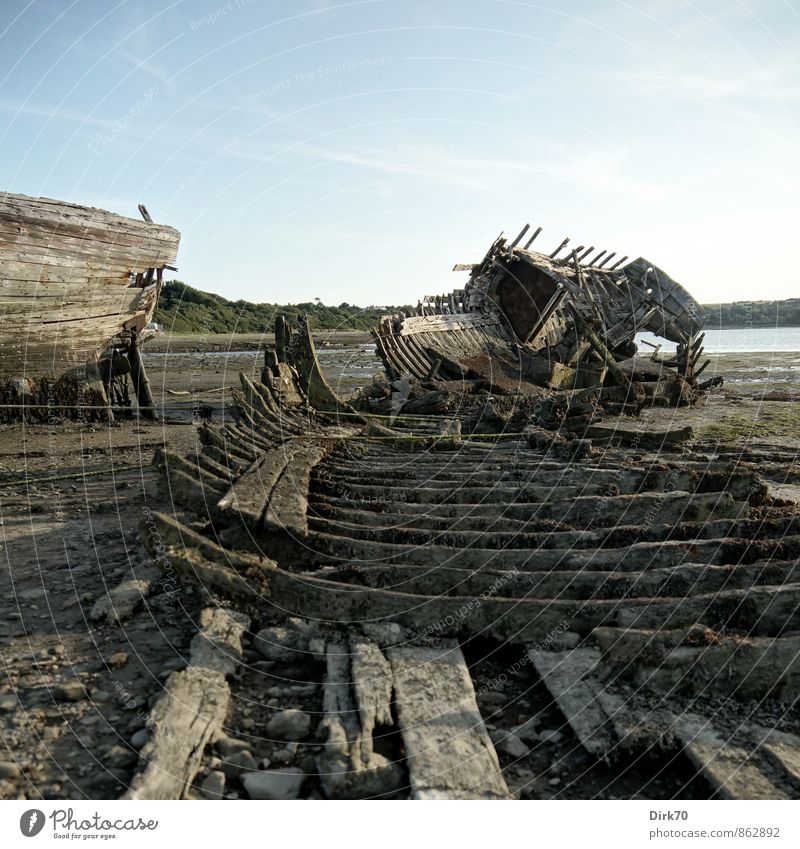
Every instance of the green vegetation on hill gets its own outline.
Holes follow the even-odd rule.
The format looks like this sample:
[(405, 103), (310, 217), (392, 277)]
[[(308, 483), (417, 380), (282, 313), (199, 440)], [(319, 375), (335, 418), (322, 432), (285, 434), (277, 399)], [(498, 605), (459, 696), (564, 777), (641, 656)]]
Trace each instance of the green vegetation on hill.
[(296, 324), (298, 315), (304, 313), (311, 314), (313, 328), (321, 330), (369, 330), (376, 326), (379, 316), (399, 309), (395, 307), (374, 306), (363, 308), (343, 303), (337, 307), (323, 305), (319, 301), (287, 305), (265, 303), (256, 304), (243, 300), (231, 301), (215, 294), (203, 292), (176, 280), (166, 282), (162, 290), (154, 320), (171, 332), (182, 333), (259, 333), (272, 331), (276, 317), (281, 314), (292, 324)]
[(800, 326), (800, 297), (777, 301), (754, 301), (704, 305), (707, 315), (707, 326), (714, 327), (742, 328), (747, 327), (766, 327), (776, 328)]
[[(400, 307), (386, 306), (357, 307), (346, 303), (336, 306), (326, 306), (318, 301), (288, 305), (268, 304), (256, 304), (243, 300), (231, 301), (215, 294), (203, 292), (176, 280), (165, 282), (154, 319), (169, 331), (179, 333), (260, 333), (273, 330), (276, 315), (282, 314), (290, 323), (296, 324), (298, 314), (310, 313), (313, 327), (320, 330), (369, 330), (375, 327), (381, 315), (397, 311)], [(705, 305), (708, 327), (783, 327), (800, 326), (800, 297), (781, 301), (740, 302)]]

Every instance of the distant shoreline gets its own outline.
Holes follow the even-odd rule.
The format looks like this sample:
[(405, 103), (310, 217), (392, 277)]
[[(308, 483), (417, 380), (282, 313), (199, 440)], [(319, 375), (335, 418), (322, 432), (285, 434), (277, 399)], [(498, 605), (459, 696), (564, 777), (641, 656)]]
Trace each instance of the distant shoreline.
[[(146, 344), (146, 351), (150, 353), (215, 353), (249, 351), (257, 351), (274, 346), (274, 333), (165, 333), (149, 340)], [(319, 330), (313, 333), (315, 344), (321, 349), (330, 346), (368, 344), (372, 342), (371, 334), (366, 331)], [(783, 328), (776, 328), (769, 326), (731, 326), (707, 325), (703, 328), (706, 332), (718, 330), (784, 330), (797, 329), (800, 325), (794, 325)]]
[(800, 328), (800, 325), (794, 324), (777, 326), (770, 324), (751, 324), (747, 325), (735, 324), (706, 324), (703, 329), (728, 330), (784, 330)]
[[(152, 353), (191, 353), (237, 351), (255, 351), (274, 346), (275, 339), (273, 332), (256, 333), (176, 333), (172, 332), (155, 336), (146, 342), (146, 351)], [(319, 330), (312, 333), (316, 346), (321, 347), (332, 345), (349, 345), (366, 344), (372, 341), (371, 334), (366, 331)]]

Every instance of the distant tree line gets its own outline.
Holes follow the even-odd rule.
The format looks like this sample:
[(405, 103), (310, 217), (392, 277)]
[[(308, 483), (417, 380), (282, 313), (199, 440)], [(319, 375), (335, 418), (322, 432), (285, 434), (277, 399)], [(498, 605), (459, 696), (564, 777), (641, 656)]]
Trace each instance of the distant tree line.
[[(313, 327), (322, 330), (369, 330), (375, 327), (381, 315), (398, 311), (402, 307), (390, 306), (356, 307), (345, 302), (337, 306), (327, 306), (318, 301), (294, 304), (256, 304), (243, 300), (231, 301), (218, 295), (198, 290), (178, 280), (170, 280), (163, 286), (155, 317), (156, 321), (170, 331), (180, 333), (260, 333), (272, 330), (276, 317), (281, 314), (292, 324), (296, 324), (298, 314), (310, 313)], [(800, 297), (779, 301), (737, 302), (705, 305), (708, 327), (783, 327), (800, 326)]]
[(779, 328), (800, 326), (800, 297), (777, 301), (758, 301), (725, 303), (704, 305), (707, 315), (707, 326), (735, 328), (756, 327), (766, 327)]
[(184, 333), (259, 333), (272, 331), (277, 316), (282, 315), (292, 324), (296, 324), (298, 315), (305, 313), (310, 315), (313, 328), (323, 330), (369, 330), (376, 326), (379, 316), (401, 309), (399, 307), (383, 306), (357, 307), (344, 302), (338, 306), (326, 306), (319, 301), (291, 304), (253, 303), (243, 300), (231, 301), (218, 295), (198, 290), (178, 280), (166, 281), (162, 289), (154, 320), (171, 332)]

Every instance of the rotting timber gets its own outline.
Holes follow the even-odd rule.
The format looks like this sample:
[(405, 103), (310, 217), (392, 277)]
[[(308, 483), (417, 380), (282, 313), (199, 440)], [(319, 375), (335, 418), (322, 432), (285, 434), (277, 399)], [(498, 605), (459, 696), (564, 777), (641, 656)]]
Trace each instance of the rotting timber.
[(143, 221), (67, 202), (2, 192), (0, 196), (0, 307), (3, 313), (0, 340), (0, 419), (49, 419), (56, 417), (103, 419), (110, 416), (112, 406), (129, 406), (128, 374), (142, 414), (153, 418), (155, 410), (139, 349), (155, 310), (165, 268), (173, 268), (181, 235), (174, 228), (154, 223), (143, 204), (139, 208)]
[[(175, 506), (174, 515), (153, 515), (159, 533), (143, 535), (157, 560), (256, 622), (286, 625), (261, 631), (251, 640), (256, 652), (276, 647), (298, 662), (311, 654), (325, 662), (317, 770), (322, 794), (332, 798), (407, 796), (414, 798), (502, 798), (518, 792), (512, 780), (516, 763), (545, 747), (554, 762), (545, 778), (568, 785), (577, 748), (590, 763), (626, 771), (649, 757), (692, 776), (694, 793), (719, 798), (791, 798), (800, 793), (800, 635), (800, 516), (794, 504), (774, 500), (758, 471), (758, 450), (740, 456), (697, 444), (686, 450), (687, 433), (647, 431), (636, 425), (595, 430), (591, 438), (568, 438), (531, 424), (519, 431), (462, 433), (446, 415), (400, 413), (389, 419), (357, 411), (336, 397), (321, 372), (307, 324), (291, 334), (281, 321), (276, 329), (276, 351), (257, 384), (242, 375), (234, 414), (219, 426), (201, 425), (202, 449), (187, 458), (163, 450), (156, 459)], [(508, 679), (524, 679), (525, 692), (543, 687), (572, 737), (537, 731), (537, 716), (516, 717), (512, 705), (500, 706)], [(169, 738), (156, 732), (142, 755), (137, 797), (165, 795), (153, 774), (170, 758)], [(480, 659), (512, 651), (517, 660), (487, 681)], [(193, 760), (169, 793), (185, 796), (198, 768)], [(181, 716), (169, 714), (169, 700), (156, 709), (173, 737)], [(183, 683), (176, 680), (165, 696), (181, 708)], [(194, 722), (203, 731), (193, 745), (212, 745), (207, 724)], [(214, 726), (220, 734), (224, 720), (215, 708)], [(389, 755), (384, 741), (402, 741)]]
[[(461, 410), (470, 396), (491, 394), (495, 407), (513, 408), (517, 418), (528, 418), (534, 408), (541, 423), (559, 426), (567, 418), (572, 429), (581, 429), (598, 403), (615, 412), (632, 412), (649, 405), (682, 405), (694, 403), (716, 379), (705, 384), (698, 380), (709, 361), (702, 361), (704, 310), (675, 280), (644, 258), (633, 259), (582, 245), (571, 250), (566, 238), (548, 255), (532, 249), (541, 227), (524, 241), (530, 227), (526, 226), (511, 243), (499, 236), (479, 263), (455, 265), (454, 270), (471, 272), (465, 287), (446, 295), (425, 297), (414, 310), (383, 318), (373, 336), (390, 381), (405, 381), (407, 395), (418, 410)], [(677, 345), (676, 354), (661, 354), (658, 344), (649, 356), (637, 355), (635, 334), (646, 330)], [(376, 412), (386, 412), (379, 396), (365, 399)], [(539, 402), (548, 397), (546, 408)]]

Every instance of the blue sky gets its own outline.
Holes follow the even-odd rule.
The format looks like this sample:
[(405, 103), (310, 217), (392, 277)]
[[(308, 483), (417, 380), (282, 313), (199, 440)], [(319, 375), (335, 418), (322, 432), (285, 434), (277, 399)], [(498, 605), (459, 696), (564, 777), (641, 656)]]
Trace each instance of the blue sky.
[(535, 3), (524, 0), (366, 0), (346, 3), (243, 0), (104, 2), (97, 0), (3, 0), (0, 11), (0, 189), (65, 199), (135, 216), (137, 202), (182, 232), (178, 277), (203, 289), (256, 301), (380, 304), (415, 302), (420, 295), (462, 286), (465, 275), (451, 272), (453, 263), (478, 260), (500, 230), (514, 236), (526, 221), (544, 228), (539, 243), (550, 250), (563, 238), (653, 260), (704, 302), (800, 296), (795, 258), (799, 215), (800, 11), (784, 0), (665, 0)]

